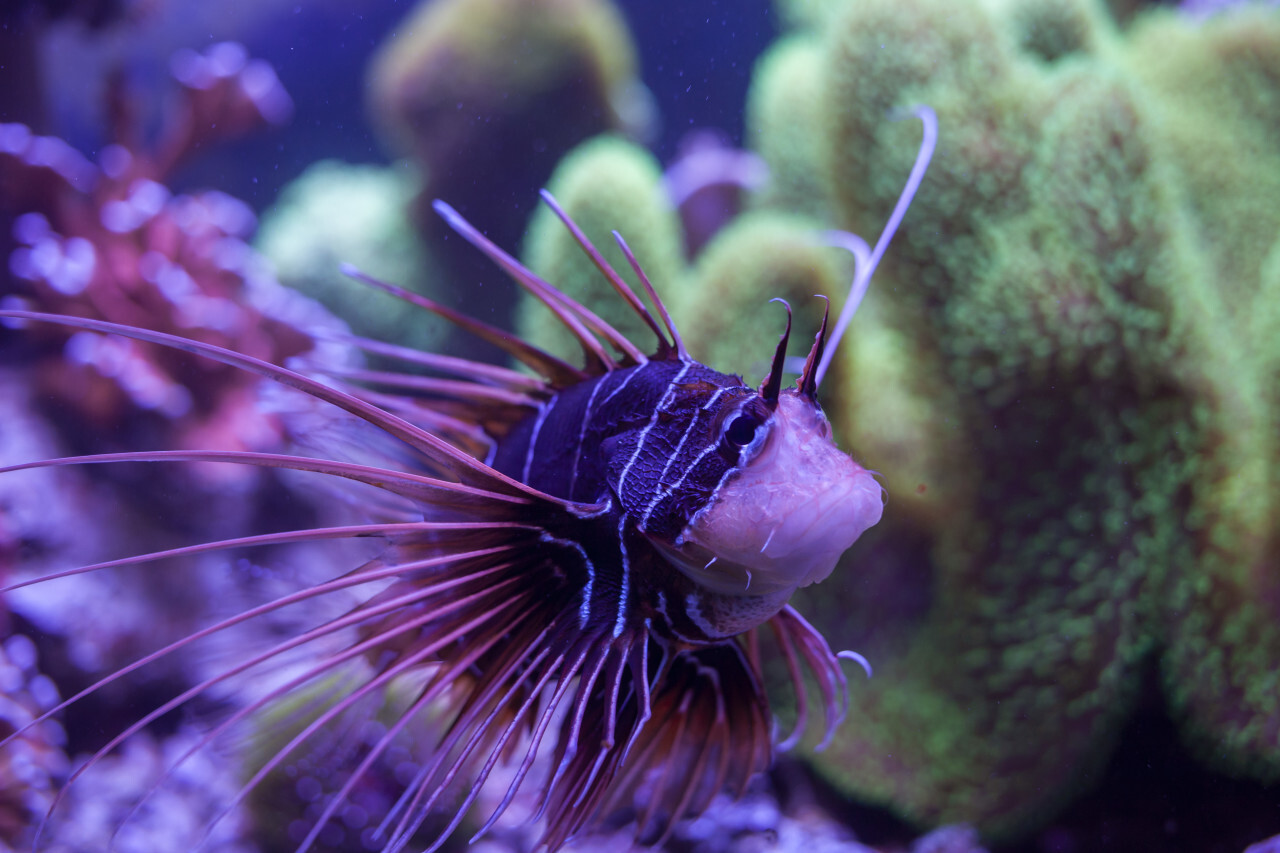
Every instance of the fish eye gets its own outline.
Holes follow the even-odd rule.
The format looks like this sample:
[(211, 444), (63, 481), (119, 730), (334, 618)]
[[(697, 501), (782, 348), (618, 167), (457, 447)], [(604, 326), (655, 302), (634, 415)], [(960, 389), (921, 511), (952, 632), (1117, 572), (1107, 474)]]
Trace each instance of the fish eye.
[(761, 423), (752, 416), (745, 414), (739, 414), (728, 423), (723, 433), (726, 440), (733, 446), (739, 448), (747, 446), (754, 438)]

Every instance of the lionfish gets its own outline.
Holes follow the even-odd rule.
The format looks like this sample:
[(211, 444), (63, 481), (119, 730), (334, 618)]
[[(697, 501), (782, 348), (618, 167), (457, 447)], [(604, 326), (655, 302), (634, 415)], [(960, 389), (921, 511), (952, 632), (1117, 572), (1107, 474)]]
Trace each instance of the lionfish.
[(430, 850), (457, 829), (499, 760), (518, 761), (508, 789), (475, 837), (489, 830), (522, 790), (539, 754), (550, 756), (533, 820), (546, 819), (539, 843), (552, 852), (597, 820), (620, 813), (634, 817), (637, 842), (660, 844), (680, 819), (701, 814), (723, 790), (735, 796), (772, 761), (775, 727), (764, 685), (761, 639), (766, 626), (794, 689), (796, 720), (779, 749), (797, 744), (807, 723), (806, 668), (823, 698), (827, 740), (848, 709), (847, 683), (838, 659), (865, 660), (854, 652), (833, 653), (824, 638), (787, 603), (794, 590), (827, 577), (844, 551), (882, 515), (883, 491), (871, 473), (838, 449), (815, 395), (838, 341), (923, 177), (936, 140), (936, 118), (918, 106), (925, 136), (908, 181), (874, 250), (854, 235), (842, 235), (857, 264), (850, 295), (827, 346), (827, 312), (794, 387), (783, 388), (791, 309), (767, 376), (756, 389), (692, 359), (663, 303), (622, 237), (613, 233), (662, 324), (545, 190), (542, 197), (621, 297), (658, 339), (649, 355), (595, 314), (528, 270), (441, 201), (433, 207), (451, 226), (550, 309), (578, 341), (586, 358), (581, 368), (437, 302), (347, 269), (349, 274), (425, 309), (507, 352), (525, 371), (358, 339), (352, 343), (435, 375), (377, 373), (379, 392), (330, 376), (317, 378), (202, 342), (97, 320), (0, 310), (10, 320), (53, 323), (160, 344), (248, 371), (346, 411), (401, 443), (401, 454), (379, 465), (261, 452), (150, 451), (63, 458), (10, 466), (0, 473), (45, 466), (114, 462), (218, 462), (304, 471), (366, 484), (417, 507), (414, 519), (245, 536), (75, 568), (9, 588), (102, 569), (247, 546), (380, 537), (386, 550), (356, 569), (216, 622), (117, 670), (49, 711), (32, 726), (138, 668), (202, 639), (284, 607), (376, 583), (382, 589), (344, 614), (276, 643), (172, 698), (113, 737), (69, 781), (156, 719), (223, 684), (319, 639), (354, 629), (356, 639), (342, 653), (325, 655), (217, 725), (200, 747), (234, 724), (331, 676), (346, 663), (365, 661), (365, 676), (268, 756), (235, 798), (239, 802), (322, 728), (406, 675), (420, 676), (413, 699), (333, 794), (298, 850), (307, 850), (401, 729), (429, 709), (447, 709), (440, 739), (379, 828), (385, 850), (402, 850), (440, 806), (444, 790), (465, 790)]

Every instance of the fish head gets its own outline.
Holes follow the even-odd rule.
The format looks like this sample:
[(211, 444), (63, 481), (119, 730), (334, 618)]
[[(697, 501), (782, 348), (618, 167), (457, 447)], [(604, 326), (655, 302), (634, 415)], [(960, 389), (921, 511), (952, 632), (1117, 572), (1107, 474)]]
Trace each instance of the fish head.
[(829, 577), (841, 555), (869, 528), (880, 520), (885, 492), (872, 474), (836, 446), (828, 419), (814, 400), (796, 389), (782, 391), (771, 408), (757, 395), (744, 402), (729, 403), (713, 427), (721, 436), (721, 457), (734, 460), (674, 540), (657, 543), (671, 561), (698, 584), (721, 594), (787, 596), (796, 589)]
[[(781, 388), (791, 327), (791, 306), (779, 299), (787, 309), (786, 327), (775, 350), (771, 370), (756, 391), (737, 381), (735, 388), (724, 387), (697, 410), (684, 406), (695, 426), (704, 412), (703, 440), (707, 448), (676, 479), (659, 477), (657, 484), (672, 494), (671, 506), (687, 509), (677, 528), (669, 522), (655, 531), (644, 529), (659, 501), (651, 503), (639, 526), (676, 567), (701, 587), (725, 595), (765, 597), (780, 607), (794, 590), (828, 578), (843, 553), (882, 516), (885, 492), (872, 474), (835, 445), (830, 424), (817, 400), (828, 322), (826, 311), (795, 387)], [(686, 442), (676, 444), (676, 457)]]

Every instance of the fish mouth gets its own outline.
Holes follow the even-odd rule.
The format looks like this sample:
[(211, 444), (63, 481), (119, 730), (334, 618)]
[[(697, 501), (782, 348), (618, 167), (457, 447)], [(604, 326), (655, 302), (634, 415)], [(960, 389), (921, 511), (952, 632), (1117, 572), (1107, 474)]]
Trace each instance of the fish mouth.
[(723, 484), (712, 502), (692, 518), (675, 543), (662, 547), (674, 564), (697, 583), (718, 592), (740, 595), (789, 595), (794, 589), (821, 581), (832, 572), (839, 559), (861, 534), (880, 520), (884, 504), (884, 491), (872, 473), (841, 452), (831, 440), (825, 418), (813, 407), (783, 395), (774, 435), (759, 456)]

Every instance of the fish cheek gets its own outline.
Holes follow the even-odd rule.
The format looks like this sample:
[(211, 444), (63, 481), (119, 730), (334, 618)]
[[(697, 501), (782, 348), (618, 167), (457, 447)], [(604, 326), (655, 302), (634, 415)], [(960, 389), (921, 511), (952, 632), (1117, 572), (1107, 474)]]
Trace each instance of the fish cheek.
[(606, 437), (600, 443), (597, 451), (600, 459), (604, 462), (604, 467), (609, 473), (610, 486), (616, 486), (618, 468), (615, 464), (615, 459), (621, 438), (617, 433)]
[(625, 515), (638, 516), (644, 505), (643, 484), (648, 482), (648, 478), (640, 476), (647, 467), (635, 452), (640, 440), (640, 430), (627, 430), (607, 437), (600, 442), (599, 452), (609, 491)]

